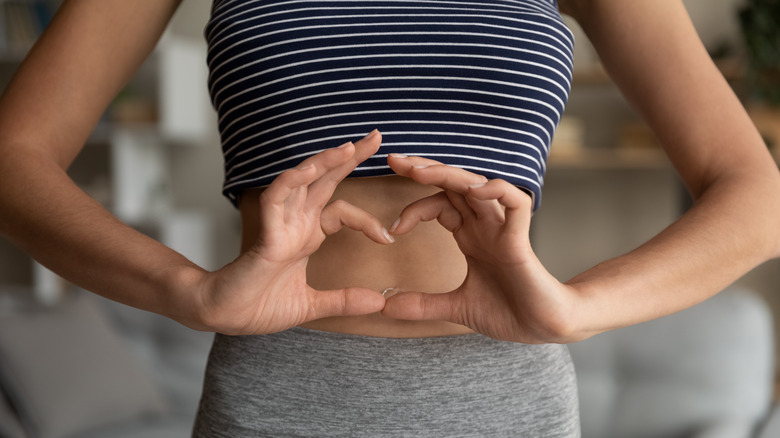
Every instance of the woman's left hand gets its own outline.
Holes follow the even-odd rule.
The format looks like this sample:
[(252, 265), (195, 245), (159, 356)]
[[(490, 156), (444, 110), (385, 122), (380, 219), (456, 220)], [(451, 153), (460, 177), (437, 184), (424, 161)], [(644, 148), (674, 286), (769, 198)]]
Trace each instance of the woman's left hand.
[(533, 201), (529, 195), (507, 182), (499, 179), (491, 180), (467, 171), (424, 158), (391, 155), (387, 161), (395, 172), (421, 183), (441, 187), (443, 191), (415, 202), (404, 209), (392, 233), (398, 235), (408, 232), (420, 222), (435, 219), (453, 234), (467, 261), (468, 271), (463, 283), (455, 290), (442, 294), (430, 294), (422, 292), (401, 292), (389, 298), (383, 311), (386, 316), (409, 320), (444, 320), (464, 325), (491, 338), (526, 343), (571, 342), (579, 339), (575, 333), (576, 293), (572, 288), (559, 282), (543, 267), (530, 246), (529, 230)]

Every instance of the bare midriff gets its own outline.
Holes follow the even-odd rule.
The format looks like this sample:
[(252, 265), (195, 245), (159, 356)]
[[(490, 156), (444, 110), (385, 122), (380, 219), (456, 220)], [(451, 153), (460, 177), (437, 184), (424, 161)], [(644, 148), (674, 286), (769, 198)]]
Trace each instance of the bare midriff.
[[(467, 264), (452, 235), (434, 220), (420, 224), (409, 233), (396, 237), (395, 243), (383, 245), (374, 242), (359, 232), (345, 228), (327, 238), (318, 251), (310, 257), (307, 270), (308, 282), (315, 289), (324, 290), (355, 286), (367, 288), (380, 292), (389, 288), (430, 293), (444, 293), (457, 288), (465, 277)], [(374, 214), (388, 229), (407, 204), (438, 192), (438, 188), (421, 185), (409, 179), (395, 176), (348, 179), (339, 184), (332, 200), (341, 199)], [(467, 327), (443, 321), (408, 321), (393, 319), (377, 313), (363, 316), (327, 318), (308, 322), (302, 327), (327, 331), (372, 336), (401, 338), (442, 336), (471, 333)], [(242, 251), (256, 242), (259, 227), (258, 200), (261, 188), (244, 191), (239, 204), (243, 223)]]

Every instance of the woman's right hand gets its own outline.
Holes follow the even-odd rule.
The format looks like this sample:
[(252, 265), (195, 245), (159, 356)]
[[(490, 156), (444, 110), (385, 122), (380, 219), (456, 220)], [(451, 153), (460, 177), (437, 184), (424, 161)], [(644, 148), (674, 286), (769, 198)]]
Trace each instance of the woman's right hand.
[(197, 305), (200, 323), (210, 330), (228, 334), (261, 334), (281, 331), (311, 320), (332, 316), (368, 314), (381, 311), (386, 301), (377, 291), (355, 287), (325, 291), (315, 290), (307, 285), (306, 270), (308, 257), (319, 248), (327, 235), (334, 233), (344, 226), (362, 232), (377, 243), (388, 244), (394, 241), (377, 218), (363, 210), (343, 201), (329, 202), (337, 185), (359, 164), (377, 151), (381, 142), (381, 135), (376, 130), (361, 140), (322, 152), (309, 158), (294, 168), (279, 175), (260, 197), (260, 233), (258, 241), (233, 262), (217, 271), (202, 274)]

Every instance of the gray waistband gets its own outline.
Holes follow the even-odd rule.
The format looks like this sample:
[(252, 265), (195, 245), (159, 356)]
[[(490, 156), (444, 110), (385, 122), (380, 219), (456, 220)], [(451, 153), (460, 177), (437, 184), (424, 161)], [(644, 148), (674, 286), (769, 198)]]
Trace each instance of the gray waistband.
[(295, 328), (284, 332), (263, 336), (216, 336), (209, 361), (202, 400), (194, 435), (198, 437), (313, 436), (520, 436), (579, 437), (576, 384), (567, 348), (559, 345), (525, 345), (493, 340), (477, 334), (425, 338), (399, 339), (358, 336)]

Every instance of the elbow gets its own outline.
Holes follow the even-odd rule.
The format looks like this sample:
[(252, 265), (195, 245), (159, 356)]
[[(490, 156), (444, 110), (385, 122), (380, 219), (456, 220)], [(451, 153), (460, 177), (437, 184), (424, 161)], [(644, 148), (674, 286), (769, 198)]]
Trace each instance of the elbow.
[(770, 249), (770, 258), (775, 259), (780, 258), (780, 188), (778, 188), (773, 205), (773, 218), (774, 226), (771, 232), (771, 237), (770, 241), (773, 245)]
[(703, 184), (699, 191), (691, 190), (694, 200), (694, 204), (714, 202), (717, 208), (712, 212), (723, 218), (730, 216), (737, 221), (730, 221), (731, 235), (740, 236), (734, 243), (738, 245), (733, 249), (760, 264), (772, 259), (780, 258), (780, 170), (772, 158), (750, 165), (740, 165), (709, 180), (709, 184)]
[(768, 188), (767, 192), (764, 196), (763, 209), (756, 214), (756, 216), (767, 218), (760, 223), (762, 232), (762, 240), (766, 243), (768, 255), (767, 259), (775, 259), (780, 258), (780, 172), (776, 172)]

